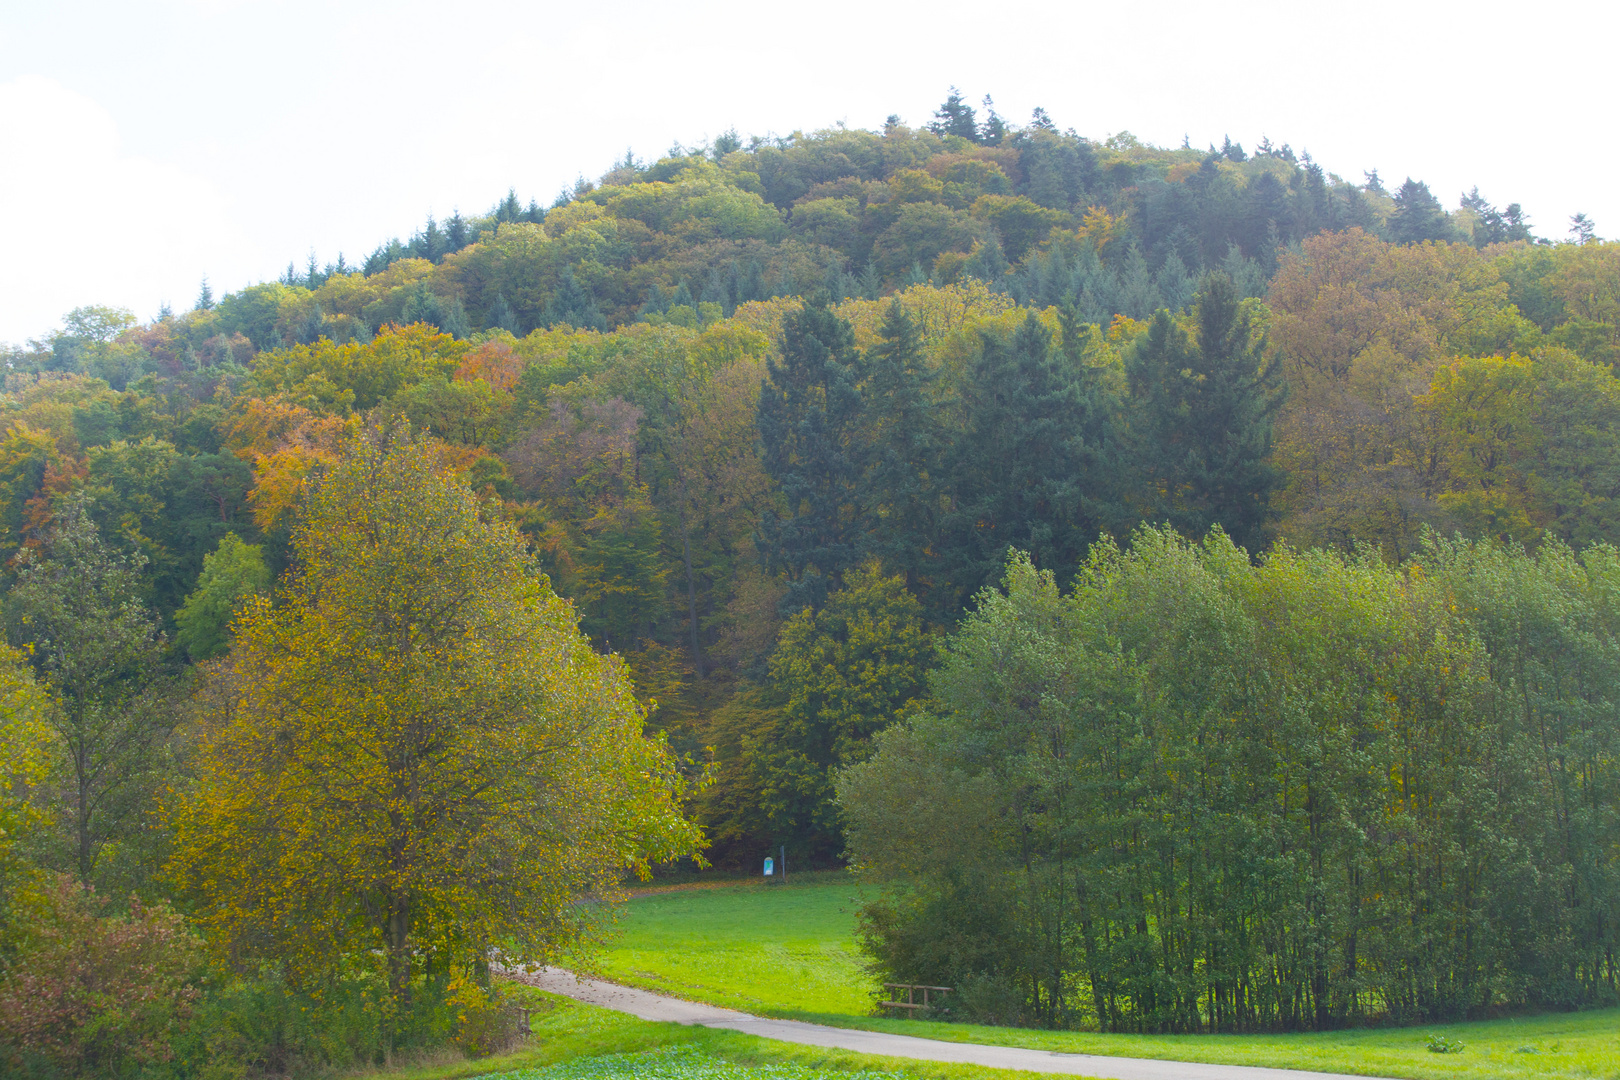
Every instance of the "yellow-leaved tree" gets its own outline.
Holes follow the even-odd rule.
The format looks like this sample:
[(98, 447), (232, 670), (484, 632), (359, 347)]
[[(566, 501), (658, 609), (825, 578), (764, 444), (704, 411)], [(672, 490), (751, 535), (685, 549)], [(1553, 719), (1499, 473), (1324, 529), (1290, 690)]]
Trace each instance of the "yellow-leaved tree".
[(680, 812), (677, 764), (665, 745), (646, 736), (627, 670), (616, 658), (595, 653), (578, 630), (575, 610), (553, 592), (515, 528), (444, 467), (426, 440), (365, 433), (311, 487), (294, 541), (295, 563), (273, 600), (259, 598), (238, 620), (233, 647), (204, 687), (197, 780), (171, 807), (177, 848), (173, 866), (210, 938), (236, 962), (277, 961), (291, 981), (313, 990), (342, 973), (370, 970), (386, 978), (395, 1030), (408, 1014), (414, 981), (477, 974), (496, 950), (509, 962), (547, 959), (588, 938), (597, 906), (579, 898), (613, 899), (625, 872), (697, 851), (702, 835)]
[(36, 683), (22, 653), (0, 643), (0, 950), (10, 945), (11, 916), (17, 889), (30, 870), (17, 847), (41, 824), (42, 815), (37, 804), (38, 789), (48, 779), (52, 765), (62, 748), (58, 737), (46, 719), (51, 703), (44, 690)]

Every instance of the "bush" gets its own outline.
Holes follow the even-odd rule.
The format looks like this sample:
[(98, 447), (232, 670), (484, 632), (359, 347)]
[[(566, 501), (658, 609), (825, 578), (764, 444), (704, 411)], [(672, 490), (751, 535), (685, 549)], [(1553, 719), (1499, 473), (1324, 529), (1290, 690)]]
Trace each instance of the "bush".
[(1029, 1019), (1026, 1012), (1027, 991), (1017, 981), (1005, 975), (970, 975), (959, 981), (951, 1018), (973, 1023), (998, 1026), (1025, 1026)]
[(287, 985), (278, 967), (267, 965), (253, 972), (221, 979), (197, 1010), (181, 1055), (185, 1074), (204, 1076), (213, 1080), (254, 1075), (301, 1076), (381, 1061), (384, 1043), (382, 1002), (386, 999), (386, 985), (376, 977), (344, 977), (318, 992), (300, 993)]
[(451, 1024), (453, 1042), (469, 1058), (483, 1057), (508, 1049), (529, 1032), (529, 1010), (522, 1002), (508, 997), (499, 991), (470, 980), (455, 980), (451, 984), (446, 998)]
[[(303, 1077), (383, 1063), (390, 1055), (386, 980), (371, 970), (348, 970), (323, 987), (302, 989), (291, 987), (278, 966), (267, 964), (257, 970), (222, 980), (198, 1006), (177, 1058), (180, 1075), (215, 1080), (267, 1076)], [(411, 985), (410, 1013), (393, 1034), (392, 1052), (406, 1054), (452, 1045), (472, 1059), (508, 1049), (528, 1033), (528, 1009), (521, 998), (461, 976), (414, 979)]]
[(106, 902), (65, 875), (19, 897), (18, 946), (0, 970), (0, 1034), (9, 1050), (8, 1071), (117, 1076), (172, 1062), (178, 1034), (183, 1032), (198, 1000), (203, 965), (200, 945), (179, 915), (162, 906), (148, 906), (133, 898), (127, 915), (105, 915)]
[[(307, 1076), (382, 1062), (387, 1055), (387, 981), (370, 970), (342, 972), (321, 988), (295, 988), (273, 964), (240, 974), (209, 973), (200, 941), (173, 910), (132, 899), (127, 913), (108, 913), (108, 903), (64, 874), (15, 897), (15, 947), (0, 958), (0, 1078), (73, 1076), (226, 1079), (256, 1076)], [(409, 1016), (394, 1034), (393, 1050), (408, 1051), (453, 1045), (472, 1058), (508, 1049), (527, 1032), (528, 1011), (519, 1000), (462, 976), (414, 979)]]

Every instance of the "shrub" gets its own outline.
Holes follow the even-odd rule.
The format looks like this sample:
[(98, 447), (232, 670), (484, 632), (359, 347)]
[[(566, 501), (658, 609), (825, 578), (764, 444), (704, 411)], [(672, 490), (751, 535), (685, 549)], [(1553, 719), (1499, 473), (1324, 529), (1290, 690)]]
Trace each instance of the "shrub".
[(116, 1075), (172, 1061), (176, 1037), (184, 1028), (197, 1002), (202, 965), (201, 947), (180, 916), (162, 905), (148, 906), (133, 897), (127, 914), (104, 914), (106, 902), (65, 875), (22, 897), (17, 950), (0, 971), (0, 1034), (11, 1055), (9, 1069), (47, 1069), (58, 1074)]

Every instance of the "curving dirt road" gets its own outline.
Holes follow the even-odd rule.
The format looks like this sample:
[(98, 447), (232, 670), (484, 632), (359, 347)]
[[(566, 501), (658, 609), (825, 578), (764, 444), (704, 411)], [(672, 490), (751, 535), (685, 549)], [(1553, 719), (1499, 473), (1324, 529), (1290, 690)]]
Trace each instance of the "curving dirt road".
[(867, 1054), (1114, 1080), (1343, 1080), (1344, 1075), (1295, 1070), (1063, 1053), (1022, 1048), (944, 1041), (761, 1017), (600, 981), (581, 979), (562, 969), (548, 968), (534, 974), (508, 972), (509, 976), (544, 990), (636, 1016), (641, 1019), (722, 1028), (791, 1043), (848, 1050)]

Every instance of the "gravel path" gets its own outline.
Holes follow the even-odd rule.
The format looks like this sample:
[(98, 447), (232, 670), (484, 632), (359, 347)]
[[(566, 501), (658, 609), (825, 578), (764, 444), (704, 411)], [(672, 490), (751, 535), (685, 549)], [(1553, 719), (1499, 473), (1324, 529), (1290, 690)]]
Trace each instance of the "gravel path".
[(767, 1018), (605, 982), (578, 978), (568, 971), (548, 967), (532, 975), (509, 971), (509, 976), (547, 991), (633, 1015), (641, 1019), (722, 1028), (791, 1043), (848, 1050), (868, 1054), (1116, 1080), (1312, 1080), (1343, 1079), (1344, 1075), (1294, 1070), (1051, 1052), (1024, 1048), (953, 1042)]

